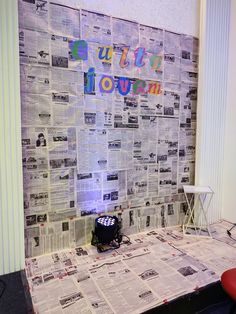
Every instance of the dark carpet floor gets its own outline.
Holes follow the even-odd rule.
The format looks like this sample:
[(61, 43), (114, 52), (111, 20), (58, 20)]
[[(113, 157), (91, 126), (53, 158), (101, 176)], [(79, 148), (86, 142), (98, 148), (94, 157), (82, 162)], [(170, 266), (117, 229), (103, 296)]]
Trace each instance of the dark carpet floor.
[(0, 276), (0, 314), (27, 314), (32, 313), (32, 306), (30, 297), (27, 294), (26, 289), (24, 289), (25, 280), (25, 276), (24, 272), (16, 272), (6, 275)]
[[(167, 304), (159, 306), (159, 307), (146, 312), (146, 314), (228, 314), (233, 303), (223, 290), (219, 281), (206, 287), (196, 292), (179, 298)], [(23, 272), (17, 272), (2, 276), (0, 276), (0, 314), (33, 314), (31, 299), (29, 293), (25, 287), (27, 286), (26, 282), (25, 273)]]
[(215, 304), (215, 305), (208, 306), (207, 308), (199, 312), (196, 313), (199, 314), (229, 314), (231, 308), (233, 303), (231, 302), (233, 301), (230, 300), (223, 302)]
[(209, 286), (204, 287), (193, 293), (188, 294), (178, 298), (168, 303), (169, 304), (162, 305), (154, 309), (145, 312), (144, 314), (229, 314), (229, 311), (233, 303), (232, 301), (224, 291), (221, 285), (220, 281), (216, 282), (208, 285)]

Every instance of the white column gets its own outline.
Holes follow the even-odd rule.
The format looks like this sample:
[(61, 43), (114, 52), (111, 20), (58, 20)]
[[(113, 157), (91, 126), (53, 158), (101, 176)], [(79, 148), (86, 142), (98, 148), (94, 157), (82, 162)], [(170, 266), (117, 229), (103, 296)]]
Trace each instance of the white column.
[(231, 4), (231, 20), (229, 36), (229, 60), (228, 83), (228, 91), (227, 106), (226, 117), (225, 140), (224, 154), (223, 191), (223, 208), (222, 217), (232, 222), (236, 223), (236, 82), (236, 39), (235, 35), (236, 31), (236, 1), (234, 0)]
[(20, 100), (19, 56), (18, 41), (18, 5), (17, 0), (1, 0), (0, 3), (0, 275), (22, 269), (24, 266), (24, 233), (23, 210), (23, 197), (21, 151), (21, 123)]
[(200, 25), (200, 49), (199, 72), (198, 106), (197, 117), (197, 132), (196, 155), (196, 176), (195, 183), (198, 185), (210, 185), (215, 192), (208, 215), (209, 222), (213, 222), (222, 217), (222, 200), (224, 152), (224, 139), (227, 96), (227, 85), (229, 34), (231, 0), (201, 0)]

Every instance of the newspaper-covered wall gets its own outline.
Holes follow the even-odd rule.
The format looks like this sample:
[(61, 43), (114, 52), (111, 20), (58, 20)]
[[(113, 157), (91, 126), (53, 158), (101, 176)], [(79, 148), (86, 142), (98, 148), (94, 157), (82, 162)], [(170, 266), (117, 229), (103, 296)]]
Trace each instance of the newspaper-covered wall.
[(22, 145), (24, 180), (24, 197), (26, 256), (35, 256), (61, 249), (85, 244), (90, 241), (95, 218), (103, 212), (121, 217), (124, 234), (129, 234), (155, 227), (162, 227), (180, 224), (186, 209), (182, 188), (182, 184), (194, 184), (195, 139), (196, 119), (198, 42), (196, 38), (81, 9), (43, 0), (30, 1), (19, 0), (19, 37), (22, 116)]

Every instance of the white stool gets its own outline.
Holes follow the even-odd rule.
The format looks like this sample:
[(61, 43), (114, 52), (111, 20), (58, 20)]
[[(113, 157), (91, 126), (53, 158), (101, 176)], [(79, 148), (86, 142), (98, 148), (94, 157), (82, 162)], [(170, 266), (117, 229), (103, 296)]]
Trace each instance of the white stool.
[(207, 217), (207, 213), (214, 193), (210, 187), (206, 186), (203, 187), (199, 186), (188, 185), (184, 185), (183, 187), (186, 200), (187, 201), (188, 209), (184, 219), (183, 226), (183, 235), (204, 236), (211, 237), (211, 233), (208, 222)]

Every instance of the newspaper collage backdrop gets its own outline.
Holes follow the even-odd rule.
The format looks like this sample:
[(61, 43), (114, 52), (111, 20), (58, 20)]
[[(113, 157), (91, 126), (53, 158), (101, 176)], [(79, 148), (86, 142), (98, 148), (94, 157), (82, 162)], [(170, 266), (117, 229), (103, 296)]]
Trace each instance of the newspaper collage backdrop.
[(129, 234), (156, 227), (162, 227), (181, 223), (186, 207), (183, 194), (182, 185), (194, 183), (195, 133), (196, 117), (198, 40), (191, 36), (180, 34), (101, 14), (42, 0), (19, 0), (19, 37), (22, 115), (22, 142), (24, 186), (25, 236), (26, 256), (34, 256), (65, 248), (84, 244), (90, 241), (95, 217), (101, 213), (116, 215), (122, 220), (123, 232)]

